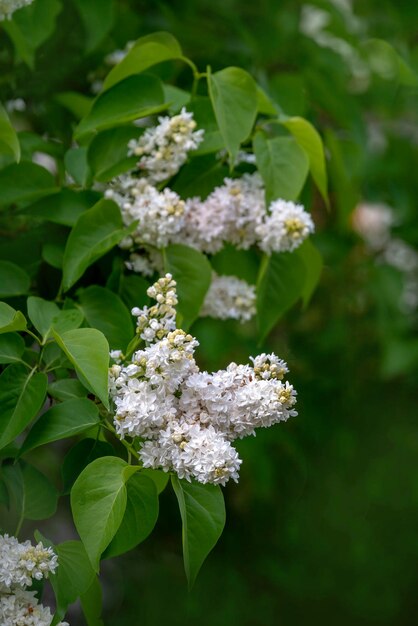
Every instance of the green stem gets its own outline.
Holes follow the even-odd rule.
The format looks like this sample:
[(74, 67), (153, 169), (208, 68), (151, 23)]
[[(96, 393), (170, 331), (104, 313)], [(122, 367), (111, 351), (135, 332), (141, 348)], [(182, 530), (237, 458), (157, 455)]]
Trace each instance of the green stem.
[(27, 363), (22, 359), (17, 359), (17, 363), (18, 362), (24, 365), (29, 369), (32, 370), (32, 366)]
[(42, 342), (40, 338), (31, 331), (27, 329), (26, 328), (25, 332), (34, 338), (39, 345), (42, 345)]
[(188, 57), (183, 56), (181, 57), (180, 57), (182, 61), (188, 65), (192, 69), (194, 76), (199, 75), (199, 72), (197, 67), (194, 63), (194, 62), (189, 59)]
[(58, 291), (58, 292), (55, 299), (56, 302), (60, 302), (62, 301), (63, 285), (62, 280), (61, 282)]
[(14, 535), (16, 537), (18, 537), (20, 531), (24, 520), (23, 506), (22, 508), (22, 511), (15, 530)]

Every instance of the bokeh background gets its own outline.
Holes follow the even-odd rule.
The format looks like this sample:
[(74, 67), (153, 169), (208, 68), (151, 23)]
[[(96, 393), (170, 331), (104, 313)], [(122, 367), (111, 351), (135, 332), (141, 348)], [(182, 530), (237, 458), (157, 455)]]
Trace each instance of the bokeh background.
[[(83, 24), (71, 3), (66, 3), (49, 38), (37, 50), (34, 72), (19, 64), (12, 85), (6, 74), (13, 44), (5, 33), (1, 34), (0, 85), (4, 99), (22, 98), (29, 104), (24, 119), (42, 120), (43, 129), (57, 136), (70, 136), (71, 117), (51, 96), (56, 92), (74, 90), (89, 94), (101, 76), (105, 55), (154, 30), (166, 30), (177, 36), (185, 51), (202, 70), (208, 63), (215, 69), (234, 64), (248, 69), (287, 114), (307, 117), (324, 137), (329, 168), (331, 211), (310, 187), (302, 199), (312, 211), (317, 225), (315, 240), (325, 259), (321, 283), (307, 309), (292, 308), (263, 346), (258, 346), (254, 325), (200, 320), (192, 328), (200, 343), (200, 366), (217, 369), (232, 361), (243, 362), (261, 350), (275, 352), (288, 361), (299, 396), (299, 417), (238, 444), (243, 463), (240, 484), (226, 487), (227, 525), (224, 534), (204, 566), (192, 592), (188, 592), (182, 564), (180, 522), (175, 499), (168, 489), (162, 496), (160, 518), (154, 534), (136, 550), (103, 566), (106, 626), (141, 625), (261, 626), (334, 623), (344, 626), (411, 626), (417, 623), (418, 595), (418, 396), (416, 388), (418, 371), (418, 6), (409, 0), (306, 0), (209, 0), (125, 1), (117, 2), (112, 30), (95, 51), (85, 57)], [(182, 68), (168, 64), (159, 68), (165, 77), (187, 82), (190, 78)], [(73, 625), (82, 624), (76, 612), (70, 618)]]

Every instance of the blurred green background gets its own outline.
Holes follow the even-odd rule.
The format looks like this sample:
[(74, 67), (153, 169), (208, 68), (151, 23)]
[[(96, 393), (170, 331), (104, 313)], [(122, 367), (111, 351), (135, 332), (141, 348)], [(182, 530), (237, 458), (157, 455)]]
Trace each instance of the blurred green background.
[[(418, 5), (410, 1), (344, 0), (302, 2), (271, 0), (173, 0), (165, 2), (117, 1), (114, 27), (98, 50), (82, 59), (83, 27), (70, 5), (59, 16), (55, 33), (38, 51), (34, 73), (20, 65), (12, 97), (22, 97), (50, 131), (60, 137), (69, 132), (66, 114), (45, 97), (54, 91), (79, 90), (89, 93), (91, 81), (100, 76), (103, 56), (150, 31), (169, 30), (201, 69), (238, 65), (248, 69), (288, 114), (307, 117), (324, 137), (329, 167), (331, 212), (311, 190), (302, 199), (312, 211), (318, 228), (314, 239), (325, 259), (321, 284), (306, 311), (296, 307), (288, 313), (264, 346), (257, 346), (254, 326), (201, 320), (192, 329), (201, 343), (199, 355), (201, 367), (219, 369), (231, 361), (244, 362), (259, 351), (274, 351), (289, 362), (292, 380), (299, 393), (299, 417), (238, 444), (243, 461), (240, 484), (226, 487), (227, 523), (223, 536), (203, 568), (193, 591), (188, 593), (182, 564), (180, 522), (175, 499), (168, 489), (162, 496), (160, 519), (152, 536), (133, 553), (103, 565), (105, 625), (122, 626), (126, 624), (226, 626), (235, 623), (250, 626), (320, 624), (409, 626), (417, 623), (418, 543), (418, 429), (417, 425), (418, 325), (418, 149)], [(377, 242), (372, 227), (364, 226), (359, 205), (386, 204), (385, 209), (371, 209), (374, 216), (390, 215), (391, 225)], [(4, 34), (0, 66), (7, 67), (10, 42)], [(163, 66), (161, 72), (178, 72), (177, 81), (189, 80), (183, 69)], [(68, 617), (73, 626), (80, 623), (76, 612)]]

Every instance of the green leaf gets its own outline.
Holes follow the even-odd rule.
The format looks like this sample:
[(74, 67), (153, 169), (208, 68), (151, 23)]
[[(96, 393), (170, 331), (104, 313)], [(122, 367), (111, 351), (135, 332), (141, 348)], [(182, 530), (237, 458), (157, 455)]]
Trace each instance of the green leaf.
[(82, 312), (78, 309), (69, 309), (65, 310), (61, 310), (58, 315), (53, 321), (52, 327), (56, 332), (60, 334), (70, 330), (73, 330), (79, 328), (83, 322), (84, 318)]
[(28, 315), (33, 324), (42, 336), (44, 344), (53, 329), (60, 333), (77, 328), (81, 325), (83, 318), (82, 312), (77, 309), (62, 310), (53, 302), (47, 301), (38, 297), (29, 297), (27, 303)]
[(205, 154), (213, 152), (217, 152), (225, 147), (224, 140), (218, 126), (210, 98), (206, 97), (198, 97), (200, 98), (193, 99), (187, 107), (187, 110), (193, 113), (198, 129), (204, 129), (204, 141), (199, 145), (198, 149), (193, 151), (192, 155)]
[(147, 291), (149, 284), (144, 277), (132, 274), (133, 275), (122, 275), (120, 282), (119, 291), (120, 297), (129, 310), (135, 307), (141, 307), (149, 302)]
[(141, 475), (149, 477), (155, 484), (157, 491), (158, 495), (163, 492), (167, 485), (170, 477), (169, 473), (161, 470), (152, 469), (148, 468), (141, 469)]
[(60, 368), (71, 369), (72, 365), (58, 345), (54, 342), (50, 342), (45, 344), (42, 351), (42, 361), (47, 369), (53, 369)]
[(89, 438), (85, 438), (73, 446), (64, 458), (62, 469), (63, 493), (65, 494), (69, 493), (74, 483), (83, 470), (93, 461), (99, 458), (114, 455), (113, 447), (107, 442)]
[(210, 285), (212, 272), (210, 264), (205, 255), (195, 249), (179, 244), (174, 244), (167, 247), (164, 252), (165, 269), (172, 274), (177, 283), (177, 291), (179, 302), (177, 309), (179, 317), (179, 325), (186, 331), (198, 316), (206, 294)]
[(257, 86), (252, 77), (242, 69), (235, 67), (229, 67), (213, 74), (208, 70), (208, 88), (218, 126), (230, 156), (232, 165), (234, 163), (240, 144), (250, 136), (256, 117), (258, 105)]
[(19, 362), (22, 356), (25, 349), (25, 344), (23, 338), (19, 334), (15, 333), (7, 333), (0, 335), (0, 364), (3, 364), (15, 362)]
[(74, 115), (78, 119), (85, 117), (90, 111), (94, 99), (78, 92), (68, 91), (70, 92), (62, 92), (54, 95), (54, 100)]
[(49, 575), (50, 580), (56, 597), (56, 611), (50, 626), (55, 626), (64, 617), (69, 605), (73, 603), (90, 588), (93, 582), (95, 575), (83, 545), (80, 541), (68, 541), (55, 545), (38, 531), (35, 531), (34, 535), (37, 542), (41, 542), (46, 547), (52, 548), (58, 558), (58, 567), (55, 573)]
[(108, 341), (111, 349), (125, 349), (135, 333), (131, 314), (118, 295), (103, 287), (97, 286), (92, 286), (79, 292), (80, 307), (89, 325), (99, 330), (104, 334)]
[(92, 174), (90, 170), (87, 156), (88, 148), (83, 146), (70, 149), (65, 153), (64, 162), (66, 170), (69, 174), (79, 186), (84, 188), (89, 186), (91, 182)]
[(254, 151), (256, 156), (257, 166), (263, 179), (266, 189), (266, 199), (267, 205), (279, 198), (293, 201), (297, 199), (305, 183), (309, 168), (309, 159), (307, 154), (292, 137), (277, 137), (273, 139), (268, 139), (261, 133), (257, 133), (254, 140)]
[(366, 53), (367, 59), (372, 70), (382, 78), (386, 80), (398, 81), (402, 85), (413, 87), (418, 86), (418, 76), (415, 71), (411, 68), (389, 43), (383, 40), (377, 39), (370, 39), (363, 44), (363, 49)]
[(32, 520), (43, 520), (53, 516), (57, 510), (58, 493), (55, 487), (49, 481), (44, 474), (39, 471), (34, 467), (25, 463), (22, 467), (22, 472), (25, 496), (24, 511), (24, 518)]
[(261, 87), (257, 86), (258, 111), (259, 113), (271, 116), (276, 116), (280, 109), (278, 106)]
[(190, 102), (191, 98), (191, 94), (188, 92), (175, 86), (167, 84), (163, 84), (163, 88), (165, 97), (165, 101), (170, 105), (168, 110), (171, 115), (177, 114), (185, 105), (189, 111)]
[(108, 558), (120, 555), (134, 548), (145, 539), (152, 531), (158, 518), (159, 506), (157, 489), (155, 483), (141, 472), (132, 476), (126, 484), (127, 494), (127, 504), (122, 522), (116, 534), (104, 553), (103, 558)]
[(22, 213), (58, 224), (71, 227), (74, 226), (80, 215), (99, 201), (102, 195), (97, 192), (91, 191), (76, 191), (69, 189), (63, 188), (60, 192), (49, 196), (23, 209)]
[[(83, 274), (89, 265), (93, 263), (102, 256), (122, 238), (124, 233), (121, 222), (120, 217), (114, 207), (105, 202), (99, 202), (97, 205), (82, 215), (71, 232), (66, 242), (62, 260), (63, 268), (63, 284), (64, 290), (68, 290)], [(89, 230), (96, 216), (99, 227), (97, 231)]]
[(15, 331), (22, 331), (26, 329), (26, 320), (23, 314), (19, 311), (17, 311), (7, 304), (3, 302), (0, 302), (0, 334)]
[(101, 200), (93, 207), (82, 214), (73, 228), (68, 238), (64, 256), (63, 281), (63, 287), (66, 292), (83, 274), (87, 268), (117, 244), (126, 234), (123, 224), (120, 210), (116, 203), (109, 200)]
[(22, 455), (35, 448), (57, 440), (75, 436), (80, 434), (99, 424), (100, 420), (97, 406), (91, 401), (85, 398), (79, 398), (65, 401), (55, 405), (40, 417), (30, 431), (22, 446), (21, 451)]
[(87, 54), (96, 49), (112, 28), (114, 20), (114, 4), (113, 0), (88, 0), (88, 3), (84, 0), (75, 0), (75, 4), (84, 26), (86, 42), (86, 52)]
[(310, 239), (306, 239), (303, 243), (294, 253), (301, 258), (305, 266), (306, 271), (305, 284), (302, 293), (303, 306), (306, 307), (309, 302), (314, 291), (319, 282), (321, 275), (323, 266), (323, 262), (321, 254), (313, 244)]
[(99, 579), (98, 579), (97, 575), (94, 579), (92, 584), (89, 588), (81, 597), (81, 602), (83, 613), (87, 623), (87, 626), (104, 626), (104, 622), (101, 618), (102, 608), (102, 591)]
[(190, 483), (184, 480), (179, 480), (176, 475), (171, 475), (172, 483), (178, 502), (182, 520), (183, 529), (182, 533), (183, 543), (183, 553), (185, 569), (189, 584), (189, 588), (191, 588), (204, 561), (217, 542), (224, 528), (226, 516), (223, 495), (221, 489), (218, 485)]
[(11, 506), (11, 509), (15, 512), (17, 519), (44, 520), (54, 515), (57, 509), (58, 493), (54, 486), (48, 480), (45, 475), (32, 466), (22, 461), (17, 464), (3, 466), (2, 472), (8, 492)]
[(6, 111), (0, 102), (0, 154), (11, 154), (17, 163), (20, 159), (20, 147), (18, 138), (16, 132), (11, 124)]
[(125, 484), (135, 469), (118, 457), (104, 457), (94, 461), (85, 468), (76, 481), (71, 491), (71, 506), (75, 525), (94, 569), (97, 573), (99, 567), (100, 556), (110, 543), (121, 525), (127, 504), (127, 492)]
[(257, 283), (257, 321), (261, 342), (266, 337), (281, 316), (303, 295), (306, 282), (306, 271), (304, 263), (300, 257), (294, 253), (274, 253), (263, 258)]
[(197, 196), (204, 199), (213, 191), (214, 187), (222, 185), (225, 178), (229, 173), (228, 169), (222, 162), (212, 154), (195, 156), (191, 161), (182, 167), (179, 173), (176, 177), (172, 188), (183, 198), (191, 198)]
[(121, 173), (134, 168), (138, 160), (138, 157), (128, 157), (128, 142), (134, 137), (138, 136), (138, 130), (132, 126), (121, 126), (123, 127), (108, 129), (98, 134), (92, 141), (88, 149), (88, 161), (94, 176), (99, 182), (105, 182)]
[(158, 78), (150, 75), (135, 75), (125, 79), (97, 97), (93, 104), (90, 112), (81, 121), (75, 132), (75, 138), (80, 139), (98, 131), (125, 124), (136, 119), (148, 116), (165, 109), (163, 88)]
[(337, 134), (327, 129), (325, 135), (327, 149), (330, 154), (329, 171), (333, 192), (333, 204), (337, 207), (336, 215), (340, 228), (351, 231), (352, 227), (349, 223), (351, 218), (351, 214), (357, 204), (361, 199), (361, 195), (358, 183), (346, 161), (346, 154), (350, 151), (351, 145), (345, 140), (337, 137)]
[(57, 0), (37, 0), (13, 14), (13, 19), (4, 21), (2, 25), (12, 40), (16, 50), (21, 59), (31, 68), (33, 68), (35, 59), (35, 53), (38, 47), (51, 36), (55, 28), (56, 19), (61, 9), (61, 3)]
[(299, 117), (291, 117), (281, 122), (292, 134), (301, 148), (305, 151), (309, 158), (310, 168), (312, 177), (322, 196), (328, 208), (329, 206), (327, 174), (324, 149), (322, 140), (319, 134), (313, 126), (306, 119)]
[(59, 619), (63, 618), (69, 605), (74, 603), (80, 596), (87, 592), (94, 580), (95, 574), (83, 545), (80, 541), (67, 541), (57, 545), (52, 546), (58, 557), (58, 567), (55, 573), (49, 576), (56, 598), (57, 608), (56, 608)]
[(48, 385), (48, 394), (54, 398), (62, 402), (72, 399), (86, 397), (88, 393), (87, 389), (82, 385), (78, 379), (69, 378), (55, 381)]
[(0, 448), (4, 447), (13, 441), (26, 427), (36, 415), (42, 406), (46, 395), (47, 383), (47, 378), (45, 374), (39, 372), (34, 374), (28, 368), (21, 364), (12, 364), (6, 368), (0, 376), (0, 396), (2, 399), (2, 409), (0, 415)]
[(32, 296), (27, 299), (27, 306), (28, 316), (33, 325), (43, 338), (47, 336), (51, 329), (54, 319), (59, 315), (60, 311), (59, 307), (53, 302), (45, 300), (42, 298)]
[(51, 242), (47, 243), (42, 246), (42, 259), (49, 265), (59, 270), (62, 270), (63, 264), (63, 259), (65, 247), (65, 243), (58, 242)]
[(169, 33), (163, 32), (156, 32), (138, 39), (134, 46), (130, 50), (124, 59), (110, 71), (104, 82), (104, 89), (108, 89), (115, 84), (129, 76), (140, 73), (152, 66), (167, 60), (182, 58), (182, 51), (180, 46), (176, 39)]
[(108, 397), (108, 380), (109, 346), (107, 340), (101, 332), (95, 329), (79, 328), (80, 329), (70, 330), (60, 335), (53, 330), (54, 337), (57, 342), (75, 368), (76, 372), (82, 383), (100, 399), (106, 408), (109, 408)]
[(38, 198), (58, 191), (54, 178), (46, 169), (34, 163), (23, 161), (18, 164), (12, 164), (0, 170), (0, 187), (1, 191), (0, 198), (0, 205), (6, 205), (18, 202), (25, 201), (34, 200)]
[(26, 272), (17, 265), (8, 261), (0, 260), (0, 298), (5, 298), (12, 297), (24, 294), (28, 292), (30, 285), (30, 277)]

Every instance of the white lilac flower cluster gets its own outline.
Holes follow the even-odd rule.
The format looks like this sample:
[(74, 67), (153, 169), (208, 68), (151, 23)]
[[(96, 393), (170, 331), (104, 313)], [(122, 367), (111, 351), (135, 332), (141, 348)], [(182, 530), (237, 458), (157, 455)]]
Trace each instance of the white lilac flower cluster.
[[(39, 604), (34, 592), (28, 591), (24, 588), (30, 586), (34, 580), (40, 580), (48, 577), (49, 573), (54, 573), (58, 565), (57, 557), (51, 548), (45, 548), (40, 541), (35, 547), (28, 541), (21, 543), (14, 537), (6, 535), (0, 535), (0, 624), (7, 626), (50, 626), (53, 618), (49, 608)], [(67, 622), (60, 622), (57, 626), (68, 626)]]
[(247, 249), (258, 242), (257, 229), (262, 223), (266, 213), (264, 195), (264, 188), (261, 178), (258, 173), (252, 173), (235, 179), (225, 178), (222, 185), (214, 189), (204, 201), (199, 198), (193, 198), (186, 201), (185, 227), (176, 241), (196, 248), (203, 252), (211, 254), (215, 253), (222, 249), (226, 243), (231, 243), (241, 249)]
[(248, 321), (256, 314), (256, 287), (234, 276), (218, 276), (215, 272), (212, 277), (212, 281), (204, 301), (200, 314), (201, 317), (207, 316), (218, 319), (235, 319), (243, 322)]
[(9, 588), (16, 585), (23, 587), (32, 585), (32, 579), (39, 580), (44, 577), (47, 577), (50, 572), (54, 572), (57, 566), (57, 557), (51, 548), (45, 548), (41, 542), (34, 546), (28, 541), (20, 544), (15, 537), (4, 535), (0, 535), (0, 585)]
[(148, 180), (152, 183), (157, 183), (165, 180), (176, 174), (185, 162), (189, 151), (197, 149), (203, 138), (204, 130), (196, 130), (196, 123), (193, 118), (193, 114), (188, 112), (183, 108), (180, 114), (171, 117), (167, 116), (159, 117), (159, 125), (146, 129), (143, 135), (137, 140), (130, 140), (129, 145), (129, 155), (139, 156), (138, 168), (146, 173)]
[[(139, 156), (138, 171), (121, 175), (110, 183), (105, 195), (119, 204), (126, 226), (137, 221), (137, 229), (131, 239), (123, 241), (123, 247), (149, 245), (159, 248), (172, 243), (182, 243), (196, 248), (204, 253), (213, 254), (222, 249), (227, 242), (241, 249), (247, 249), (256, 244), (267, 253), (293, 251), (314, 229), (312, 218), (300, 205), (278, 199), (267, 208), (265, 201), (265, 188), (259, 173), (246, 173), (239, 178), (227, 178), (203, 200), (198, 197), (183, 200), (173, 191), (166, 187), (161, 191), (155, 186), (176, 174), (185, 162), (190, 151), (197, 149), (203, 138), (203, 130), (197, 130), (193, 115), (183, 108), (180, 114), (170, 117), (160, 117), (158, 125), (147, 129), (139, 139), (129, 141), (128, 156)], [(247, 154), (246, 160), (255, 155)]]
[(134, 178), (128, 175), (113, 181), (112, 185), (105, 193), (105, 197), (114, 200), (120, 207), (124, 223), (127, 227), (137, 221), (136, 229), (133, 234), (122, 242), (122, 247), (129, 248), (133, 246), (148, 245), (159, 248), (167, 246), (176, 236), (184, 226), (185, 202), (173, 191), (168, 188), (159, 191), (144, 178)]
[(148, 289), (148, 295), (157, 301), (155, 306), (131, 310), (137, 320), (137, 332), (145, 343), (145, 347), (135, 352), (128, 362), (123, 363), (123, 356), (118, 350), (110, 355), (117, 361), (110, 369), (110, 392), (115, 408), (115, 428), (120, 437), (140, 438), (139, 456), (144, 467), (157, 468), (174, 472), (181, 478), (189, 480), (193, 478), (202, 483), (225, 484), (231, 478), (237, 482), (241, 461), (232, 443), (235, 439), (254, 434), (256, 428), (270, 426), (295, 415), (296, 391), (284, 378), (288, 371), (287, 365), (273, 354), (263, 354), (251, 359), (253, 365), (238, 365), (232, 362), (226, 369), (211, 373), (199, 370), (193, 355), (198, 344), (194, 337), (177, 328), (175, 320), (177, 299), (175, 282), (168, 273)]
[(9, 19), (14, 12), (19, 9), (31, 4), (34, 0), (0, 0), (0, 21), (4, 19)]
[(293, 251), (314, 231), (314, 224), (310, 215), (304, 210), (303, 206), (281, 200), (277, 200), (271, 203), (268, 210), (265, 203), (265, 189), (260, 175), (256, 172), (234, 179), (226, 178), (221, 186), (215, 188), (213, 192), (203, 201), (198, 198), (186, 200), (185, 229), (180, 232), (179, 243), (184, 243), (210, 254), (215, 253), (222, 249), (226, 243), (231, 243), (239, 249), (247, 249), (254, 245), (267, 253)]
[[(216, 254), (228, 243), (245, 250), (255, 245), (266, 253), (294, 251), (314, 230), (313, 220), (301, 205), (279, 199), (266, 206), (264, 183), (258, 172), (246, 173), (237, 178), (227, 178), (204, 199), (197, 197), (182, 200), (179, 195), (168, 187), (160, 188), (167, 179), (176, 174), (187, 159), (188, 152), (197, 148), (203, 139), (203, 130), (197, 130), (193, 115), (183, 108), (180, 114), (170, 117), (160, 117), (157, 126), (146, 129), (139, 139), (130, 141), (128, 154), (139, 156), (138, 169), (121, 175), (110, 182), (104, 195), (119, 204), (124, 224), (132, 229), (130, 234), (118, 244), (130, 253), (126, 266), (133, 271), (148, 277), (162, 269), (160, 249), (172, 244), (184, 244), (207, 254)], [(232, 318), (247, 321), (255, 313), (253, 287), (231, 277), (219, 277), (213, 282), (204, 307), (205, 314), (222, 319)], [(242, 153), (241, 159), (253, 165), (254, 155)]]
[(223, 185), (216, 187), (204, 201), (196, 197), (184, 201), (173, 191), (168, 188), (160, 191), (145, 178), (137, 178), (127, 173), (112, 181), (105, 193), (106, 197), (115, 201), (120, 207), (124, 222), (128, 226), (137, 221), (135, 232), (120, 245), (124, 248), (151, 246), (159, 248), (172, 243), (181, 243), (195, 248), (207, 254), (213, 254), (221, 250), (227, 242), (234, 245), (239, 249), (247, 249), (255, 245), (267, 253), (293, 251), (314, 231), (314, 222), (302, 206), (289, 201), (277, 200), (271, 203), (268, 212), (264, 201), (265, 190), (259, 173), (245, 174), (239, 179), (225, 178)]
[(262, 250), (268, 254), (275, 252), (293, 252), (314, 230), (314, 224), (310, 215), (304, 210), (303, 206), (279, 199), (271, 203), (270, 207), (270, 211), (256, 231), (259, 238), (259, 245)]

